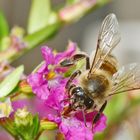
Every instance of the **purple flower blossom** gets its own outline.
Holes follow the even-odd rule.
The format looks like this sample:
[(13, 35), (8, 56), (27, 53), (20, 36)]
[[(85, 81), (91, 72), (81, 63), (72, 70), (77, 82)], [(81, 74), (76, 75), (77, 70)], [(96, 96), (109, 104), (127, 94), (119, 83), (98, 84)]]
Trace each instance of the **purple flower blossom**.
[[(106, 128), (106, 120), (107, 118), (102, 114), (100, 119), (94, 126), (92, 131), (92, 121), (94, 117), (97, 112), (91, 112), (86, 114), (86, 121), (87, 127), (85, 126), (83, 118), (82, 112), (77, 112), (71, 116), (66, 118), (61, 115), (61, 111), (62, 109), (59, 110), (54, 108), (55, 109), (50, 108), (48, 103), (45, 101), (38, 98), (34, 98), (32, 101), (32, 103), (29, 102), (29, 100), (21, 100), (13, 102), (13, 106), (14, 110), (17, 108), (22, 108), (26, 106), (28, 106), (28, 107), (32, 113), (36, 114), (37, 111), (38, 113), (41, 118), (45, 118), (58, 124), (59, 130), (65, 137), (66, 140), (93, 140), (94, 133), (101, 132)], [(55, 99), (54, 104), (57, 103), (59, 103), (59, 104), (55, 105), (55, 106), (59, 106), (60, 101)], [(31, 109), (31, 106), (33, 106), (35, 107)], [(58, 93), (59, 95), (60, 97), (60, 93)], [(58, 96), (57, 98), (59, 98)]]
[[(73, 114), (68, 117), (64, 117), (62, 112), (64, 111), (65, 105), (62, 101), (68, 98), (65, 92), (65, 87), (67, 80), (63, 75), (66, 71), (66, 69), (59, 68), (59, 64), (63, 59), (68, 58), (74, 55), (76, 50), (76, 45), (70, 41), (69, 45), (70, 47), (65, 52), (57, 53), (55, 54), (50, 48), (46, 47), (42, 47), (42, 54), (45, 61), (43, 64), (36, 72), (29, 75), (27, 80), (29, 84), (30, 84), (32, 88), (34, 93), (36, 94), (38, 99), (36, 100), (37, 104), (35, 106), (37, 110), (36, 110), (42, 118), (46, 118), (51, 121), (53, 121), (58, 124), (59, 128), (59, 132), (60, 132), (64, 135), (66, 140), (92, 140), (94, 135), (96, 132), (100, 132), (104, 130), (106, 126), (106, 118), (102, 113), (101, 117), (98, 122), (94, 125), (93, 130), (92, 129), (92, 121), (96, 113), (95, 111), (90, 113), (86, 113), (86, 119), (87, 127), (86, 127), (84, 122), (82, 113), (77, 111), (73, 112)], [(39, 101), (40, 103), (37, 102)]]
[(102, 114), (100, 119), (94, 126), (92, 131), (92, 121), (96, 113), (95, 110), (94, 112), (88, 113), (86, 115), (86, 122), (87, 126), (85, 126), (83, 118), (82, 112), (79, 112), (77, 113), (73, 116), (65, 118), (61, 116), (60, 117), (55, 114), (48, 114), (48, 119), (55, 122), (59, 125), (59, 131), (65, 136), (66, 140), (93, 140), (93, 137), (96, 132), (102, 132), (106, 127), (106, 117)]
[[(59, 91), (63, 96), (64, 92), (64, 88), (66, 81), (66, 79), (60, 74), (62, 73), (66, 70), (64, 69), (62, 69), (58, 66), (61, 60), (67, 58), (71, 57), (76, 51), (76, 44), (72, 42), (70, 42), (68, 46), (68, 48), (65, 52), (57, 53), (55, 54), (50, 48), (46, 47), (42, 47), (41, 49), (43, 57), (45, 61), (43, 65), (41, 66), (37, 72), (30, 75), (29, 75), (27, 80), (29, 84), (30, 84), (32, 88), (34, 93), (40, 98), (44, 100), (47, 100), (48, 98), (48, 102), (51, 104), (49, 105), (53, 104), (49, 102), (51, 98), (54, 99), (56, 98), (56, 95), (54, 94), (58, 94)], [(60, 98), (61, 100), (61, 97)]]

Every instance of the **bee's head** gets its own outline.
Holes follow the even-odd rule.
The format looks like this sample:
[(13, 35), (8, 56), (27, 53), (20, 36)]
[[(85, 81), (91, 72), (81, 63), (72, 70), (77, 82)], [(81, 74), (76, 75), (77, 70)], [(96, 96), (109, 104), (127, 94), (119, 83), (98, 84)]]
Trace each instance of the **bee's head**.
[(74, 99), (72, 105), (73, 103), (74, 108), (83, 108), (83, 107), (87, 109), (89, 109), (93, 106), (94, 102), (92, 99), (87, 96), (85, 90), (80, 87), (77, 87), (72, 90), (72, 94)]

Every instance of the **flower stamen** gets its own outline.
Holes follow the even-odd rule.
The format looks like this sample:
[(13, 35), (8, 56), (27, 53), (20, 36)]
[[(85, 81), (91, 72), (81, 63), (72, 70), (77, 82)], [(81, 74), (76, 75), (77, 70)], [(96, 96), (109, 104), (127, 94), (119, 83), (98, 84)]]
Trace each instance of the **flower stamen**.
[(46, 76), (45, 74), (45, 78), (48, 80), (50, 80), (54, 79), (55, 75), (56, 77), (56, 73), (54, 71), (50, 71)]

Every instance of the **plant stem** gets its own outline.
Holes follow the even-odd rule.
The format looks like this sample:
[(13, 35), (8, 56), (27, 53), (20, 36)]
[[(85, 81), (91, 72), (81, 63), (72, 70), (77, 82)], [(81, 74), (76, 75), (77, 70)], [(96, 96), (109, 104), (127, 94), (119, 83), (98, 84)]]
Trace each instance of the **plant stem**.
[(15, 60), (23, 55), (32, 49), (36, 47), (40, 44), (47, 41), (51, 38), (64, 26), (68, 24), (68, 25), (73, 23), (76, 21), (80, 20), (81, 18), (97, 8), (101, 7), (111, 1), (109, 0), (83, 0), (68, 6), (66, 6), (61, 9), (58, 11), (57, 12), (58, 17), (55, 22), (54, 22), (46, 27), (32, 34), (28, 35), (24, 37), (24, 41), (27, 45), (25, 46), (28, 46), (18, 51), (14, 51), (16, 50), (10, 48), (7, 50), (3, 52), (0, 52), (0, 62), (6, 60), (11, 63), (11, 62), (15, 61)]
[(43, 131), (42, 131), (40, 132), (39, 132), (35, 139), (36, 140), (38, 140), (40, 137)]

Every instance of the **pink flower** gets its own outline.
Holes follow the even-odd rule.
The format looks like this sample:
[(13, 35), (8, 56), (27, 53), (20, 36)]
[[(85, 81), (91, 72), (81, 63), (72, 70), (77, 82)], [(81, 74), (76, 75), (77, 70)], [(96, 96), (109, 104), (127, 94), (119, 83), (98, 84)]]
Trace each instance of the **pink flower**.
[[(93, 140), (94, 134), (96, 134), (98, 132), (102, 132), (106, 127), (106, 122), (107, 118), (102, 114), (98, 122), (94, 125), (93, 130), (92, 129), (92, 121), (94, 117), (97, 112), (93, 111), (95, 112), (86, 113), (86, 121), (87, 127), (85, 126), (83, 118), (82, 112), (74, 112), (76, 113), (69, 117), (64, 117), (61, 115), (62, 109), (58, 110), (59, 109), (50, 108), (48, 103), (46, 101), (36, 98), (35, 98), (31, 101), (33, 102), (30, 102), (26, 100), (22, 100), (13, 102), (13, 107), (15, 110), (18, 106), (18, 108), (23, 108), (24, 106), (28, 106), (28, 107), (32, 113), (36, 114), (37, 111), (38, 113), (41, 118), (45, 118), (58, 124), (58, 126), (59, 132), (60, 132), (64, 135), (66, 140)], [(35, 107), (31, 109), (31, 106)], [(55, 100), (54, 103), (56, 102)]]
[[(106, 126), (106, 118), (102, 113), (101, 117), (98, 122), (94, 125), (93, 130), (92, 129), (92, 122), (94, 117), (97, 112), (86, 113), (86, 119), (87, 127), (86, 127), (84, 122), (82, 113), (78, 111), (73, 111), (73, 113), (69, 117), (65, 117), (62, 115), (65, 107), (65, 103), (63, 102), (62, 101), (68, 98), (65, 92), (65, 86), (68, 79), (63, 76), (63, 75), (66, 71), (66, 70), (59, 67), (59, 63), (64, 59), (73, 56), (76, 50), (76, 47), (74, 43), (70, 42), (69, 46), (71, 46), (65, 52), (59, 53), (54, 54), (50, 48), (46, 47), (42, 47), (42, 54), (45, 61), (43, 65), (34, 73), (28, 76), (28, 82), (31, 86), (33, 90), (33, 91), (37, 96), (37, 97), (35, 101), (34, 106), (41, 117), (42, 118), (46, 118), (51, 121), (53, 121), (58, 124), (59, 130), (62, 134), (64, 134), (66, 140), (92, 140), (94, 135), (96, 132), (100, 132), (104, 130)], [(68, 106), (69, 102), (67, 102)]]
[(60, 117), (55, 114), (50, 114), (48, 115), (48, 119), (55, 122), (59, 125), (59, 131), (65, 136), (66, 140), (93, 140), (93, 138), (94, 134), (98, 132), (102, 132), (106, 127), (106, 117), (102, 114), (98, 122), (94, 125), (93, 130), (92, 129), (92, 121), (96, 113), (95, 110), (94, 112), (88, 113), (86, 115), (86, 122), (87, 126), (85, 126), (82, 113), (80, 112), (77, 113), (73, 116), (65, 118), (64, 117)]
[(47, 103), (48, 101), (51, 107), (53, 104), (53, 108), (55, 106), (54, 103), (50, 102), (53, 101), (50, 99), (54, 99), (54, 101), (56, 97), (57, 99), (56, 95), (59, 91), (60, 92), (62, 96), (58, 99), (62, 99), (64, 92), (64, 87), (67, 80), (67, 79), (63, 77), (62, 73), (66, 72), (64, 71), (66, 70), (61, 68), (60, 69), (59, 64), (63, 59), (71, 57), (76, 51), (76, 44), (72, 42), (70, 42), (68, 46), (68, 48), (65, 52), (57, 53), (55, 54), (50, 48), (46, 47), (42, 47), (41, 49), (43, 57), (45, 61), (43, 65), (41, 66), (37, 72), (30, 75), (29, 75), (27, 80), (29, 84), (30, 84), (32, 88), (34, 93), (40, 98), (44, 100), (47, 100)]

